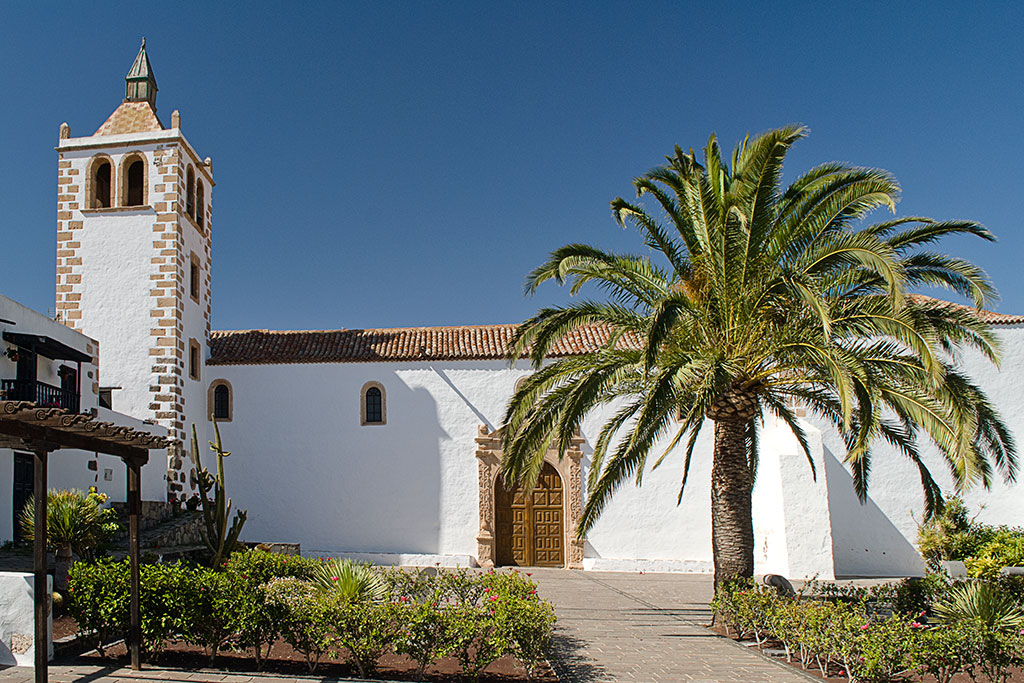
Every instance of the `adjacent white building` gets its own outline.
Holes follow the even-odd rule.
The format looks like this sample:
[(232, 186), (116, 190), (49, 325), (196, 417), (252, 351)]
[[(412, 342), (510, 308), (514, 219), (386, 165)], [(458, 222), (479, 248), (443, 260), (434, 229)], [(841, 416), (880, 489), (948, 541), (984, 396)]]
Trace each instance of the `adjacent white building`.
[[(382, 562), (421, 564), (533, 564), (597, 569), (711, 571), (709, 483), (712, 428), (707, 429), (698, 444), (686, 494), (676, 506), (682, 458), (645, 475), (642, 488), (624, 486), (584, 542), (572, 533), (585, 496), (591, 446), (606, 415), (592, 414), (564, 459), (552, 453), (538, 489), (527, 495), (506, 491), (496, 477), (501, 445), (496, 433), (516, 382), (530, 371), (524, 362), (510, 367), (503, 355), (513, 325), (287, 332), (210, 330), (213, 174), (210, 157), (201, 157), (184, 137), (176, 110), (166, 127), (156, 113), (156, 82), (143, 46), (126, 80), (126, 99), (93, 135), (72, 138), (68, 124), (62, 125), (58, 151), (57, 309), (63, 324), (50, 336), (88, 356), (77, 376), (86, 378), (82, 408), (92, 408), (102, 395), (120, 412), (162, 424), (181, 444), (170, 452), (158, 487), (160, 496), (191, 496), (187, 435), (193, 423), (211, 439), (214, 414), (231, 455), (227, 462), (228, 487), (236, 505), (250, 510), (243, 539), (301, 543), (304, 553), (352, 555)], [(918, 574), (923, 570), (912, 542), (923, 506), (915, 468), (880, 447), (867, 504), (858, 502), (842, 463), (841, 443), (832, 431), (807, 422), (818, 477), (813, 478), (804, 454), (784, 426), (765, 424), (762, 458), (754, 495), (757, 570), (797, 577), (876, 576)], [(988, 391), (1017, 435), (1024, 432), (1016, 384), (1024, 375), (1024, 318), (991, 314), (990, 318), (1006, 348), (1001, 370), (968, 353), (960, 360)], [(967, 500), (985, 504), (984, 519), (1015, 523), (1024, 507), (1016, 490), (997, 484), (992, 492), (973, 492)], [(600, 329), (563, 340), (559, 353), (574, 354), (602, 342)], [(12, 360), (2, 360), (0, 371), (13, 372)]]

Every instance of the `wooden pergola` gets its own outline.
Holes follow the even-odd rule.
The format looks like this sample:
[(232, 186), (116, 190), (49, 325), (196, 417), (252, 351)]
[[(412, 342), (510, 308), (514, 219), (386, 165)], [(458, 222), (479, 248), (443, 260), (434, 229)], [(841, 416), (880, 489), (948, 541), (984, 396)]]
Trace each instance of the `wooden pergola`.
[(62, 449), (71, 449), (108, 454), (121, 458), (127, 468), (127, 498), (129, 517), (130, 596), (128, 645), (132, 669), (139, 670), (141, 634), (139, 607), (140, 586), (139, 543), (141, 497), (140, 468), (149, 460), (149, 449), (166, 449), (172, 443), (169, 439), (115, 424), (97, 420), (93, 415), (72, 413), (60, 408), (41, 407), (33, 402), (0, 400), (0, 447), (27, 451), (34, 454), (34, 491), (35, 509), (34, 560), (35, 682), (42, 683), (48, 679), (48, 610), (46, 584), (48, 571), (46, 524), (38, 521), (47, 519), (47, 463), (49, 454)]

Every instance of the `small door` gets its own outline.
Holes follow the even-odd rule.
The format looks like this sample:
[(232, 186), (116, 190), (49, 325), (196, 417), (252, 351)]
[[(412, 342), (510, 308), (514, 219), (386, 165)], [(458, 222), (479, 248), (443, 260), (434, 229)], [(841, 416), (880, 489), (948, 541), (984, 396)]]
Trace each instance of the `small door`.
[(13, 515), (14, 539), (19, 540), (22, 538), (20, 520), (22, 510), (33, 492), (34, 482), (34, 455), (15, 452), (14, 456), (13, 487)]
[(500, 480), (496, 483), (495, 504), (496, 561), (499, 565), (564, 567), (564, 532), (563, 497), (561, 477), (550, 464), (545, 463), (534, 489), (528, 494), (518, 487), (512, 491), (507, 491)]

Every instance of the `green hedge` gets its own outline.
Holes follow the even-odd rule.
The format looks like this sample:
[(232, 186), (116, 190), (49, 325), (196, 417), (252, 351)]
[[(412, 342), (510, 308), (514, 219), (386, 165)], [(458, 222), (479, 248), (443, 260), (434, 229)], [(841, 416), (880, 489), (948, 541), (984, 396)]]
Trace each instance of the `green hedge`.
[[(796, 660), (805, 668), (816, 668), (823, 672), (838, 670), (851, 681), (874, 682), (905, 680), (910, 674), (931, 675), (940, 683), (948, 683), (957, 673), (966, 673), (972, 681), (1008, 681), (1011, 667), (1024, 666), (1024, 630), (997, 628), (981, 619), (968, 616), (941, 624), (928, 619), (931, 605), (949, 593), (949, 586), (936, 576), (923, 580), (911, 580), (870, 589), (845, 589), (830, 585), (813, 585), (795, 598), (782, 597), (777, 591), (742, 581), (720, 588), (711, 605), (718, 621), (740, 638), (754, 638), (760, 645), (772, 640), (782, 645), (790, 662)], [(989, 584), (1010, 597), (1020, 587), (1015, 582)], [(900, 611), (902, 605), (926, 605), (921, 611)]]
[[(146, 656), (159, 652), (169, 640), (179, 639), (204, 648), (212, 660), (224, 648), (249, 652), (261, 669), (279, 636), (304, 655), (312, 673), (324, 656), (344, 649), (351, 664), (365, 677), (373, 676), (379, 656), (391, 651), (409, 655), (417, 664), (420, 677), (427, 666), (445, 656), (457, 657), (468, 680), (475, 680), (486, 666), (507, 653), (520, 660), (531, 677), (544, 659), (555, 618), (551, 604), (538, 598), (535, 584), (519, 572), (440, 571), (434, 576), (394, 569), (376, 569), (388, 587), (386, 600), (351, 601), (310, 581), (320, 561), (250, 550), (234, 554), (220, 572), (187, 563), (142, 565), (141, 572), (141, 622)], [(127, 633), (129, 563), (105, 559), (94, 563), (78, 563), (72, 568), (68, 607), (83, 630), (96, 630), (100, 646)]]

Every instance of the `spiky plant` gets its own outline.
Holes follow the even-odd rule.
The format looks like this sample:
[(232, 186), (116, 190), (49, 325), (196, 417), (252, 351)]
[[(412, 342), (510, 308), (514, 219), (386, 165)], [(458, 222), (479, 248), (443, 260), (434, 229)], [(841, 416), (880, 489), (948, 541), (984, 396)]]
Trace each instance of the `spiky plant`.
[[(105, 495), (92, 492), (86, 493), (76, 490), (50, 490), (47, 494), (46, 540), (48, 547), (56, 552), (55, 588), (61, 590), (66, 587), (73, 554), (77, 553), (81, 557), (91, 560), (93, 551), (111, 539), (119, 531), (115, 511), (101, 507), (107, 499)], [(30, 541), (35, 540), (35, 497), (30, 496), (20, 515), (19, 521), (24, 539)]]
[[(997, 363), (998, 343), (975, 309), (908, 294), (916, 287), (944, 287), (983, 306), (996, 295), (984, 272), (966, 260), (922, 249), (948, 235), (969, 235), (992, 241), (991, 232), (975, 222), (904, 217), (865, 226), (862, 221), (874, 208), (894, 209), (900, 191), (894, 177), (884, 171), (831, 162), (809, 170), (787, 187), (781, 185), (783, 160), (806, 129), (791, 125), (742, 142), (727, 162), (712, 135), (700, 160), (677, 146), (666, 164), (633, 181), (641, 204), (618, 198), (610, 204), (617, 222), (637, 228), (652, 256), (620, 255), (579, 243), (561, 247), (527, 277), (528, 294), (547, 281), (569, 286), (573, 296), (591, 284), (608, 296), (543, 309), (519, 326), (510, 349), (511, 360), (527, 355), (536, 371), (516, 390), (504, 417), (502, 472), (507, 483), (534, 485), (549, 447), (565, 453), (585, 416), (604, 405), (615, 410), (595, 438), (585, 507), (577, 533), (581, 536), (594, 524), (619, 485), (633, 477), (639, 485), (649, 453), (661, 442), (669, 444), (654, 466), (671, 453), (682, 451), (681, 498), (698, 436), (709, 419), (715, 432), (711, 468), (712, 545), (716, 582), (753, 574), (751, 495), (757, 459), (757, 425), (772, 415), (788, 424), (811, 461), (806, 437), (793, 409), (796, 403), (834, 425), (845, 439), (856, 492), (863, 501), (867, 495), (874, 443), (884, 439), (918, 468), (929, 516), (942, 505), (942, 495), (919, 452), (919, 436), (934, 441), (959, 491), (977, 482), (989, 485), (994, 469), (1013, 481), (1017, 467), (1013, 439), (982, 390), (952, 363), (948, 351), (969, 346)], [(605, 346), (580, 355), (550, 358), (558, 340), (596, 325), (611, 331)]]
[(341, 559), (336, 558), (323, 561), (314, 571), (310, 581), (336, 594), (339, 598), (351, 602), (378, 602), (385, 599), (389, 592), (388, 585), (380, 574), (368, 565), (354, 562), (348, 558)]
[(1019, 604), (1005, 591), (995, 584), (978, 581), (956, 583), (951, 586), (946, 594), (933, 605), (932, 611), (942, 622), (951, 624), (958, 622), (975, 620), (996, 630), (1007, 631), (1020, 629), (1024, 624), (1024, 615)]
[(217, 455), (217, 475), (212, 475), (201, 463), (199, 447), (195, 424), (192, 427), (192, 454), (204, 523), (201, 529), (202, 538), (210, 554), (210, 566), (218, 570), (234, 550), (247, 517), (247, 510), (236, 511), (233, 520), (231, 516), (232, 500), (226, 496), (225, 480), (223, 460), (231, 454), (224, 450), (216, 420), (214, 420), (216, 442), (209, 442), (210, 449)]

